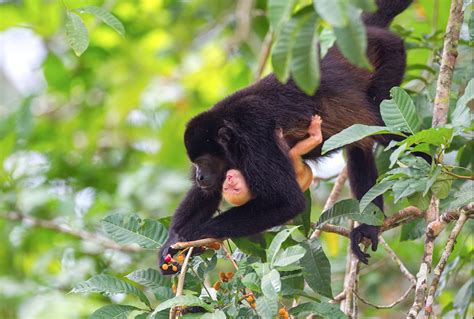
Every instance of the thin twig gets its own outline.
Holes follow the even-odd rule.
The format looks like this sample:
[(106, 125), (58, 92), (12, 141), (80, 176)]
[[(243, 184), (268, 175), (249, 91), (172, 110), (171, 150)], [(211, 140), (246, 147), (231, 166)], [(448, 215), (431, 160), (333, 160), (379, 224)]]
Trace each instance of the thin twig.
[(332, 304), (338, 303), (345, 299), (346, 295), (345, 291), (343, 289), (343, 291), (336, 295), (333, 299), (333, 300), (330, 301), (330, 303), (334, 303)]
[(222, 247), (226, 253), (226, 254), (228, 258), (231, 262), (235, 269), (236, 270), (238, 270), (238, 266), (234, 259), (233, 258), (231, 252), (230, 252), (228, 247), (227, 246), (223, 244)]
[(236, 5), (235, 14), (235, 21), (236, 25), (234, 34), (227, 45), (230, 50), (239, 46), (248, 39), (251, 31), (252, 13), (254, 4), (252, 0), (239, 0)]
[(405, 300), (408, 296), (411, 291), (415, 288), (415, 285), (411, 285), (401, 297), (395, 301), (388, 305), (380, 305), (374, 304), (366, 300), (362, 297), (358, 295), (356, 291), (353, 291), (353, 292), (359, 300), (365, 304), (377, 309), (389, 309), (394, 307)]
[(467, 180), (474, 180), (474, 175), (468, 175), (470, 176), (464, 175), (460, 175), (447, 171), (444, 172), (444, 173), (451, 176), (458, 178), (456, 179)]
[(405, 277), (412, 283), (413, 287), (416, 283), (416, 278), (406, 267), (398, 256), (386, 242), (381, 235), (380, 237), (379, 235), (379, 241), (385, 249), (393, 261), (399, 266), (400, 270)]
[(262, 47), (258, 62), (258, 67), (254, 77), (255, 81), (261, 78), (265, 69), (266, 64), (270, 54), (273, 36), (271, 31), (269, 30), (266, 35), (262, 43)]
[(100, 235), (82, 230), (74, 229), (68, 225), (49, 220), (40, 219), (16, 212), (8, 212), (5, 214), (0, 214), (0, 218), (2, 218), (13, 221), (21, 221), (29, 226), (52, 230), (79, 238), (83, 240), (93, 242), (106, 248), (126, 252), (141, 252), (146, 250), (138, 246), (122, 246), (111, 240)]
[(423, 211), (413, 206), (410, 206), (403, 209), (389, 217), (385, 219), (382, 225), (381, 226), (381, 232), (383, 232), (389, 230), (393, 228), (393, 224), (398, 226), (400, 222), (401, 222), (408, 218), (414, 218), (412, 217), (418, 218), (422, 217), (425, 213)]
[[(176, 296), (181, 296), (183, 293), (185, 279), (187, 268), (188, 263), (193, 251), (194, 247), (190, 247), (188, 251), (184, 261), (181, 268), (181, 271), (178, 277), (178, 281), (177, 285)], [(175, 319), (176, 317), (177, 311), (177, 307), (171, 307), (170, 312), (169, 319)]]
[[(325, 211), (334, 205), (338, 198), (345, 183), (347, 179), (348, 175), (347, 167), (345, 167), (337, 177), (335, 183), (327, 200), (324, 206), (323, 211)], [(339, 229), (333, 228), (339, 226), (326, 225), (321, 226), (321, 229), (316, 229), (309, 238), (319, 237), (322, 230), (329, 232), (340, 233), (337, 231), (341, 231), (341, 235), (348, 237), (348, 230), (346, 235), (342, 235), (346, 233), (343, 228)], [(327, 229), (323, 229), (324, 226)]]
[(195, 247), (206, 246), (213, 243), (217, 242), (222, 244), (223, 239), (209, 238), (203, 238), (205, 239), (194, 240), (196, 241), (182, 242), (178, 242), (171, 246), (171, 248), (176, 249), (184, 249), (190, 247)]
[(440, 259), (438, 263), (433, 272), (434, 274), (428, 294), (425, 307), (425, 311), (424, 318), (429, 318), (433, 311), (433, 306), (435, 294), (439, 284), (441, 276), (444, 270), (448, 260), (454, 248), (455, 243), (456, 239), (460, 232), (467, 219), (467, 215), (465, 211), (462, 210), (456, 223), (453, 229), (450, 234), (444, 250)]

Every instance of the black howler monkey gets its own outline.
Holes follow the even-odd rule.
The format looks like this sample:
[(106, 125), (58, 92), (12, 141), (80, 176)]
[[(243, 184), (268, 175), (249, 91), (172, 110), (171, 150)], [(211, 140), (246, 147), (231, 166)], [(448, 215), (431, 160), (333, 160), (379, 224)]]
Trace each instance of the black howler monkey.
[[(347, 61), (336, 47), (331, 48), (326, 56), (320, 61), (321, 77), (320, 86), (314, 96), (308, 96), (298, 88), (292, 80), (285, 84), (280, 83), (272, 74), (224, 99), (207, 111), (195, 117), (188, 123), (184, 138), (186, 149), (194, 168), (195, 178), (193, 185), (176, 211), (171, 225), (169, 237), (160, 252), (160, 261), (171, 251), (170, 246), (178, 241), (189, 241), (208, 237), (221, 238), (251, 235), (286, 222), (302, 212), (305, 206), (305, 199), (296, 181), (294, 171), (287, 155), (279, 148), (275, 130), (280, 127), (284, 132), (306, 132), (312, 115), (317, 114), (323, 118), (322, 131), (324, 140), (354, 124), (383, 125), (379, 107), (382, 100), (389, 98), (389, 89), (401, 84), (406, 62), (405, 48), (402, 40), (388, 30), (388, 26), (394, 17), (408, 7), (412, 0), (377, 0), (378, 10), (373, 13), (364, 13), (363, 18), (367, 31), (367, 55), (374, 69), (370, 71), (356, 67)], [(374, 142), (387, 144), (387, 136), (374, 136), (351, 144), (347, 148), (349, 179), (353, 195), (359, 199), (376, 183), (377, 174), (372, 149)], [(221, 199), (221, 188), (227, 170), (233, 168), (241, 170), (255, 198), (242, 206), (234, 207), (213, 218)], [(351, 231), (351, 249), (363, 263), (367, 263), (369, 255), (360, 250), (358, 243), (365, 237), (371, 240), (373, 250), (377, 250), (379, 227), (362, 224)], [(303, 157), (312, 161), (321, 156), (321, 145)], [(294, 134), (292, 138), (286, 138), (290, 147), (306, 136)], [(383, 210), (383, 199), (380, 195), (373, 202)]]

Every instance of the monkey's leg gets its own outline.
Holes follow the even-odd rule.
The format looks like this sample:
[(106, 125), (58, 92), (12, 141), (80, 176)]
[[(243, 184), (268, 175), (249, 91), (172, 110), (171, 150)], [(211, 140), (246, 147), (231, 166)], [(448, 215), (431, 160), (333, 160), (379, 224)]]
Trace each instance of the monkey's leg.
[[(373, 154), (371, 148), (364, 149), (352, 146), (347, 149), (348, 161), (348, 168), (349, 178), (352, 194), (359, 200), (363, 197), (368, 190), (375, 184), (378, 175)], [(363, 252), (358, 245), (363, 238), (368, 238), (371, 242), (373, 251), (376, 251), (378, 244), (378, 236), (380, 227), (370, 225), (362, 224), (352, 230), (350, 235), (351, 243), (351, 248), (353, 252), (358, 258), (362, 262), (366, 264), (368, 263), (369, 254)], [(378, 196), (373, 202), (383, 211), (383, 196)]]

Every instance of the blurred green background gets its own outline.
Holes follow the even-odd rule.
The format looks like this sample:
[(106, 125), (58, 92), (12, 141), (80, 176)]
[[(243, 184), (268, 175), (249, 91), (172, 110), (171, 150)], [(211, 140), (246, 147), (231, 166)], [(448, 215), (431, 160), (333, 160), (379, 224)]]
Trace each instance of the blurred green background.
[[(268, 30), (265, 12), (266, 0), (255, 1), (248, 30), (243, 29), (236, 14), (238, 1), (109, 0), (105, 1), (71, 0), (67, 1), (25, 0), (21, 1), (0, 1), (0, 213), (17, 212), (93, 233), (99, 230), (99, 220), (111, 212), (136, 213), (143, 217), (158, 218), (171, 215), (188, 185), (188, 162), (182, 140), (185, 124), (194, 115), (205, 110), (224, 97), (254, 81), (263, 41)], [(108, 303), (108, 298), (97, 294), (87, 296), (67, 294), (74, 284), (102, 271), (125, 274), (138, 267), (156, 267), (155, 254), (129, 254), (104, 248), (91, 241), (3, 218), (0, 225), (0, 318), (84, 318), (101, 305)], [(419, 0), (393, 23), (411, 31), (412, 42), (426, 42), (439, 49), (441, 35), (435, 41), (426, 35), (445, 29), (450, 1)], [(124, 38), (92, 16), (83, 15), (90, 37), (90, 46), (80, 58), (67, 45), (64, 32), (65, 8), (77, 8), (86, 5), (102, 6), (114, 14), (126, 27)], [(396, 300), (408, 283), (401, 284), (398, 269), (380, 248), (370, 266), (361, 270), (362, 292), (375, 301)], [(316, 175), (325, 178), (313, 189), (314, 219), (319, 214), (333, 183), (333, 178), (344, 165), (340, 153), (335, 159), (317, 166)], [(332, 265), (334, 285), (342, 287), (347, 240), (324, 234), (323, 241)], [(422, 241), (402, 242), (395, 240), (392, 245), (415, 274), (422, 255)], [(434, 49), (413, 47), (409, 52), (409, 65), (427, 64)], [(439, 299), (448, 304), (466, 278), (461, 276), (453, 281)], [(469, 254), (473, 248), (466, 232), (458, 239), (457, 254)], [(405, 84), (409, 89), (422, 71), (416, 68), (409, 71)], [(376, 312), (379, 317), (394, 318), (393, 312), (381, 310)], [(399, 229), (387, 234), (388, 238), (399, 239)], [(375, 313), (362, 305), (367, 316)], [(401, 207), (388, 207), (389, 214)], [(428, 86), (428, 96), (433, 94), (432, 86)], [(126, 297), (117, 295), (114, 300)]]

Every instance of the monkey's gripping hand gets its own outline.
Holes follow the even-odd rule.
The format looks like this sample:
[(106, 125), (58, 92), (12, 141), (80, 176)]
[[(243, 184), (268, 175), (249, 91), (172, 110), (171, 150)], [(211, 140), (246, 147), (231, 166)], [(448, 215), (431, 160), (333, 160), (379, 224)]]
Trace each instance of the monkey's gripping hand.
[(371, 242), (372, 251), (376, 251), (378, 244), (378, 237), (380, 229), (380, 226), (375, 226), (371, 225), (361, 224), (352, 230), (350, 234), (351, 248), (352, 251), (362, 263), (368, 264), (368, 258), (370, 258), (370, 255), (364, 252), (360, 249), (359, 244), (364, 238), (368, 238)]
[[(180, 240), (179, 235), (175, 231), (169, 230), (168, 238), (165, 242), (160, 249), (158, 256), (158, 266), (163, 275), (172, 275), (177, 273), (180, 267), (175, 263), (171, 263), (171, 256), (173, 256), (179, 251), (170, 247)], [(173, 270), (176, 269), (176, 271)]]

